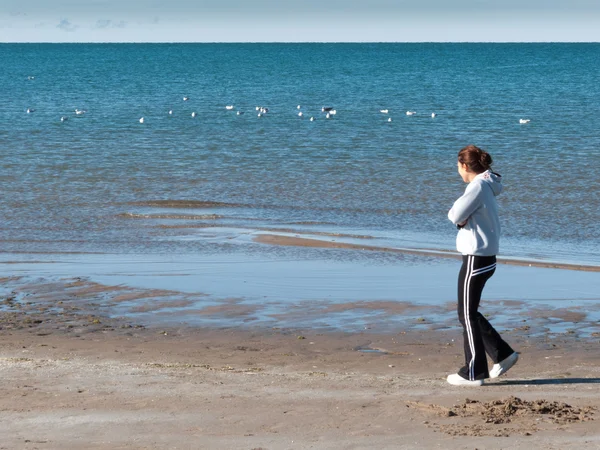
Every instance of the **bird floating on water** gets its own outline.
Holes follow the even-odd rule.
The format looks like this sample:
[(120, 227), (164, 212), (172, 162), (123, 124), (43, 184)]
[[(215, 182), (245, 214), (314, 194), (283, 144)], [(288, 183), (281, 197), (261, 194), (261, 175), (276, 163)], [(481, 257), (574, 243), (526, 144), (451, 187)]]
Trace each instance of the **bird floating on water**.
[(300, 111), (298, 114), (299, 117), (303, 117), (303, 113)]
[(379, 111), (384, 114), (388, 114), (389, 110), (387, 109), (383, 109)]
[(88, 111), (84, 110), (75, 109), (75, 114), (78, 115), (83, 115)]
[(431, 115), (432, 118), (434, 118), (438, 115), (434, 112), (432, 112)]
[(232, 105), (228, 105), (224, 107), (228, 110), (231, 110), (235, 107)]
[(34, 80), (35, 78), (35, 76), (28, 76), (28, 80)]
[(144, 117), (142, 117), (139, 119), (139, 123), (142, 124), (144, 123)]
[(333, 110), (335, 108), (331, 107), (322, 107), (322, 110), (320, 111), (325, 112), (329, 112)]
[(183, 101), (188, 101), (189, 99), (189, 97), (185, 96), (183, 97)]
[(31, 108), (27, 108), (26, 112), (28, 113), (32, 113), (35, 112), (35, 109)]
[(237, 113), (238, 117), (239, 115), (243, 115), (245, 113), (242, 111), (237, 111), (236, 115)]
[(388, 120), (388, 122), (392, 122), (392, 118), (390, 118), (392, 117), (388, 118), (387, 122)]
[(310, 119), (311, 122), (315, 120), (314, 117), (311, 116)]
[(520, 119), (519, 122), (521, 124), (526, 124), (530, 122), (530, 119)]
[(406, 115), (411, 116), (416, 114), (416, 112), (414, 111), (409, 111), (411, 110), (407, 111), (406, 110)]
[(297, 105), (297, 109), (301, 109), (301, 105)]
[(61, 116), (60, 121), (63, 122), (67, 121), (68, 119), (69, 118), (65, 116)]
[(192, 118), (195, 118), (196, 116), (196, 112), (192, 112), (191, 115)]
[(171, 111), (170, 109), (168, 112), (169, 115), (172, 115), (173, 113), (172, 109)]

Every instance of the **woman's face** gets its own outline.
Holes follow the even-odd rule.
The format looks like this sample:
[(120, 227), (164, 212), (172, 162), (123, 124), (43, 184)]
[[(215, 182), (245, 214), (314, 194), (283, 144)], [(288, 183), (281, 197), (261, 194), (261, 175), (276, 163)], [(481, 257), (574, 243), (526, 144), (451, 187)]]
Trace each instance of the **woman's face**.
[(471, 182), (470, 181), (470, 173), (466, 164), (462, 163), (459, 161), (457, 161), (458, 172), (461, 177), (465, 183)]

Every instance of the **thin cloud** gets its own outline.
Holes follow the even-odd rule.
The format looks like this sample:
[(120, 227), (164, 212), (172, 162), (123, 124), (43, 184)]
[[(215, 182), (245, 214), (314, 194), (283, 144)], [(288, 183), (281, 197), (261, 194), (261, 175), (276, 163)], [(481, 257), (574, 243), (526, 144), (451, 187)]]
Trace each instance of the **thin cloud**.
[(96, 29), (107, 29), (118, 28), (122, 29), (126, 27), (127, 26), (127, 22), (123, 21), (116, 22), (111, 20), (106, 19), (102, 19), (97, 21), (94, 27)]
[(74, 32), (78, 27), (79, 26), (73, 24), (67, 19), (62, 19), (56, 27), (64, 31), (69, 32)]

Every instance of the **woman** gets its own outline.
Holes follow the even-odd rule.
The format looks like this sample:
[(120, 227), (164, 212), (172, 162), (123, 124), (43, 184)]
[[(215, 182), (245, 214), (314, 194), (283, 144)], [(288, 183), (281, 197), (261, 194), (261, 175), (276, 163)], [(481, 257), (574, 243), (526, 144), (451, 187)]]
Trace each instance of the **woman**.
[[(511, 368), (518, 361), (518, 355), (502, 338), (478, 310), (482, 291), (486, 282), (495, 273), (497, 253), (499, 249), (500, 225), (498, 215), (496, 197), (502, 191), (501, 176), (490, 169), (492, 158), (488, 153), (473, 145), (469, 145), (458, 152), (458, 171), (464, 182), (469, 184), (464, 193), (454, 204), (447, 216), (459, 229), (457, 237), (457, 249), (463, 256), (463, 263), (459, 274), (458, 287), (458, 316), (464, 330), (465, 365), (458, 372), (447, 377), (449, 383), (454, 385), (481, 386), (485, 378), (496, 378)], [(488, 372), (486, 352), (495, 364)]]

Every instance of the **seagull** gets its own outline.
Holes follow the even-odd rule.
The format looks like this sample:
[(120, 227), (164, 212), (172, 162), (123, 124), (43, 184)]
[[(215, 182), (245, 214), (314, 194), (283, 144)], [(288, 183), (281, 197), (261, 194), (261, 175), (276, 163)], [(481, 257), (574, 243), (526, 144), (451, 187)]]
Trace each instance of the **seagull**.
[(334, 109), (332, 109), (332, 110), (328, 112), (332, 115), (336, 115), (337, 113), (338, 112)]
[(183, 97), (183, 101), (188, 101), (189, 99), (189, 97), (185, 96)]
[(173, 113), (172, 109), (171, 111), (170, 109), (168, 112), (169, 115), (172, 115)]
[(434, 118), (438, 115), (436, 113), (432, 112), (431, 115), (432, 118)]
[(35, 78), (35, 76), (28, 76), (28, 80), (34, 80)]
[(383, 109), (379, 111), (384, 114), (388, 114), (389, 110), (387, 109)]
[(315, 120), (314, 117), (311, 116), (310, 119), (311, 122)]
[(142, 124), (144, 123), (144, 117), (142, 117), (139, 119), (139, 123)]
[(388, 122), (392, 122), (392, 118), (390, 118), (392, 117), (388, 118), (387, 122), (388, 120)]
[(242, 111), (237, 111), (236, 115), (237, 113), (238, 117), (239, 115), (243, 115), (245, 113)]
[(333, 110), (335, 108), (331, 107), (322, 107), (322, 110), (320, 111), (325, 112), (329, 112)]
[(228, 105), (224, 107), (228, 110), (231, 110), (235, 107), (232, 105)]
[(416, 114), (416, 112), (414, 111), (406, 111), (406, 115), (411, 116)]
[(31, 108), (28, 108), (26, 112), (28, 113), (32, 113), (35, 112), (35, 109)]
[(75, 114), (78, 115), (82, 115), (86, 113), (88, 111), (84, 110), (75, 109)]
[(331, 116), (332, 115), (328, 112), (326, 115), (326, 117), (328, 120)]
[(261, 112), (259, 112), (257, 116), (258, 117), (260, 118), (263, 117), (263, 113)]
[(301, 105), (297, 105), (297, 109), (301, 109)]
[(521, 124), (526, 124), (530, 122), (530, 119), (520, 119), (519, 122)]
[(298, 114), (299, 117), (303, 117), (303, 113), (300, 111)]
[(192, 112), (191, 115), (192, 118), (195, 118), (196, 116), (196, 112)]
[(60, 121), (63, 122), (67, 121), (69, 119), (65, 116), (61, 116)]

